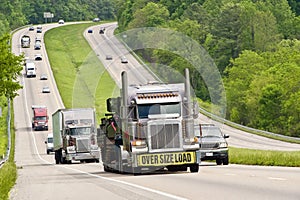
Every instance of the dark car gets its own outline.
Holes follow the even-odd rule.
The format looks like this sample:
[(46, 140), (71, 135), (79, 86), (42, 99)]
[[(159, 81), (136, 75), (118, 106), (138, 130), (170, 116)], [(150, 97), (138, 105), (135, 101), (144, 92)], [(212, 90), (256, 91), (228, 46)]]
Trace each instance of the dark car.
[(113, 59), (111, 55), (106, 55), (106, 60), (112, 60)]
[(29, 26), (29, 31), (34, 31), (34, 27), (32, 25), (30, 28)]
[(104, 34), (105, 30), (104, 26), (103, 28), (102, 26), (99, 31), (99, 34)]
[(228, 165), (229, 163), (228, 150), (228, 144), (225, 138), (229, 138), (229, 135), (225, 134), (222, 133), (221, 129), (213, 124), (202, 124), (200, 125), (196, 125), (195, 128), (195, 132), (196, 134), (199, 138), (200, 151), (201, 157), (201, 161), (210, 160), (216, 160), (216, 164), (219, 165), (223, 164), (224, 165)]
[(88, 29), (88, 33), (93, 33), (93, 30), (92, 29)]

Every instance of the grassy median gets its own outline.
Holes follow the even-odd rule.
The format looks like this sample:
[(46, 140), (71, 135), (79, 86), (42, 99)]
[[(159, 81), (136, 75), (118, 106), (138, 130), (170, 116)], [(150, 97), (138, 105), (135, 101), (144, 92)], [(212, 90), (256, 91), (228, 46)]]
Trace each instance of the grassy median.
[(83, 36), (84, 31), (89, 27), (96, 24), (92, 23), (86, 23), (84, 24), (68, 25), (50, 30), (45, 33), (45, 45), (53, 73), (59, 90), (64, 104), (66, 108), (92, 107), (96, 109), (98, 123), (101, 117), (103, 117), (106, 109), (106, 99), (111, 96), (116, 85), (100, 61)]

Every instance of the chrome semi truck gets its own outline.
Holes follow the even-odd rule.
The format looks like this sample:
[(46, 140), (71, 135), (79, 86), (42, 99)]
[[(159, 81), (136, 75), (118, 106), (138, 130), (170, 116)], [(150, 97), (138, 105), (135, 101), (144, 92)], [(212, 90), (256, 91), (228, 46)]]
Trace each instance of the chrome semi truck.
[(121, 172), (137, 174), (159, 170), (182, 171), (198, 172), (200, 160), (198, 139), (195, 135), (194, 130), (194, 105), (191, 99), (189, 77), (187, 68), (185, 72), (186, 79), (185, 83), (173, 84), (169, 84), (151, 83), (143, 85), (128, 85), (127, 73), (122, 71), (122, 88), (120, 92), (120, 97), (107, 99), (107, 110), (106, 117), (102, 118), (100, 126), (98, 130), (98, 143), (100, 147), (103, 166), (105, 171)]
[(62, 163), (60, 164), (70, 163), (73, 161), (88, 162), (92, 161), (99, 162), (100, 154), (100, 150), (97, 143), (95, 112), (93, 108), (80, 108), (76, 109), (60, 109), (52, 114), (53, 141), (53, 145), (55, 154), (55, 163), (57, 164)]

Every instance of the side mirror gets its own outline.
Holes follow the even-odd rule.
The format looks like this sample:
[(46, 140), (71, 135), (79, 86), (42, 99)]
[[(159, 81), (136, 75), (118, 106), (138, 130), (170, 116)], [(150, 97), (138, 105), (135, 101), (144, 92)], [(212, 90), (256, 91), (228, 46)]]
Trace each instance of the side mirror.
[(45, 144), (47, 144), (47, 141), (45, 141)]

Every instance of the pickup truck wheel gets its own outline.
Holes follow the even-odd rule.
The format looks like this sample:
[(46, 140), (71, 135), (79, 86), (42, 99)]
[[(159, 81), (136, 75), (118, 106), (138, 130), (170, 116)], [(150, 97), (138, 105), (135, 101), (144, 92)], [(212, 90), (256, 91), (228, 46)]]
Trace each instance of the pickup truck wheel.
[(228, 156), (224, 158), (223, 161), (223, 165), (228, 165), (229, 164), (229, 160)]
[(223, 161), (221, 160), (223, 159), (217, 158), (216, 160), (216, 164), (219, 165), (221, 165)]
[(199, 170), (199, 164), (194, 164), (190, 166), (190, 172), (195, 173), (197, 173)]

